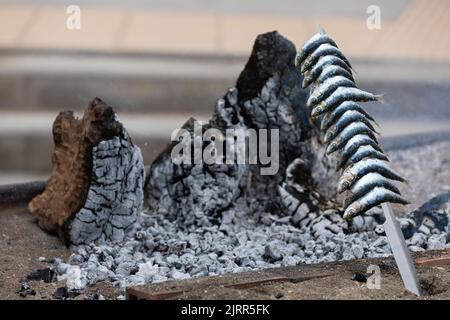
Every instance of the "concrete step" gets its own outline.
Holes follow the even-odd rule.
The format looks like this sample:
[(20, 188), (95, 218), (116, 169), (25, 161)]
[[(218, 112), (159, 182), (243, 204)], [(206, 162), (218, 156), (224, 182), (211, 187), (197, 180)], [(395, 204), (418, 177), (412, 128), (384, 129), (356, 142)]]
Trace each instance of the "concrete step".
[[(100, 97), (120, 112), (159, 113), (211, 113), (216, 99), (222, 96), (228, 87), (233, 86), (246, 61), (244, 57), (142, 55), (62, 53), (52, 52), (32, 52), (24, 53), (10, 51), (0, 53), (0, 110), (48, 111), (74, 110), (81, 111), (93, 97)], [(405, 104), (404, 97), (399, 101), (399, 91), (408, 92), (411, 98), (405, 97), (411, 109), (418, 109), (425, 98), (434, 100), (433, 109), (448, 109), (443, 99), (432, 99), (433, 95), (448, 98), (450, 83), (450, 64), (442, 63), (411, 63), (392, 60), (386, 61), (368, 61), (356, 60), (352, 62), (356, 71), (356, 79), (360, 87), (385, 94), (387, 102), (391, 102), (396, 106)]]
[[(52, 125), (57, 113), (50, 112), (30, 113), (24, 113), (0, 112), (0, 155), (0, 184), (8, 183), (16, 178), (20, 181), (29, 180), (25, 177), (40, 177), (48, 175), (51, 169), (51, 157), (53, 150)], [(173, 130), (180, 128), (191, 115), (187, 114), (181, 114), (177, 115), (169, 114), (140, 115), (127, 113), (123, 114), (119, 113), (119, 117), (129, 132), (134, 142), (141, 148), (145, 164), (150, 164), (155, 158), (168, 145)], [(420, 121), (406, 118), (402, 120), (397, 117), (391, 118), (385, 116), (377, 118), (383, 137), (399, 136), (413, 134), (420, 134), (450, 130), (450, 117), (425, 121)], [(206, 122), (211, 116), (207, 114), (196, 114), (194, 118)]]

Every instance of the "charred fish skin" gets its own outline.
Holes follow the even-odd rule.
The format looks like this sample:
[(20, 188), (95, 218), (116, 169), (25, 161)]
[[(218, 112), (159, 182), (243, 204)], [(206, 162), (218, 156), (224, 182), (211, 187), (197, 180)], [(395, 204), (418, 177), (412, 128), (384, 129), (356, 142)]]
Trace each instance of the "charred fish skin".
[(368, 126), (361, 122), (353, 122), (343, 129), (341, 133), (330, 142), (326, 150), (327, 154), (331, 154), (338, 150), (342, 149), (345, 145), (353, 136), (362, 134), (366, 135), (374, 141), (378, 143), (378, 141), (374, 133)]
[(350, 191), (348, 197), (344, 201), (344, 207), (348, 207), (352, 203), (358, 199), (364, 196), (376, 187), (382, 187), (395, 193), (400, 195), (400, 190), (396, 186), (383, 176), (378, 173), (369, 173), (364, 176), (353, 185)]
[(362, 114), (357, 111), (349, 110), (344, 113), (333, 126), (332, 126), (327, 130), (324, 138), (324, 142), (327, 143), (333, 139), (339, 134), (340, 134), (345, 127), (354, 122), (362, 122), (374, 132), (377, 133), (377, 132), (369, 120)]
[(305, 59), (301, 65), (301, 70), (300, 68), (301, 74), (311, 69), (318, 61), (321, 57), (326, 56), (335, 56), (339, 58), (345, 62), (349, 68), (353, 68), (350, 63), (340, 50), (336, 47), (327, 43), (321, 45), (315, 50)]
[(316, 34), (305, 43), (302, 48), (297, 54), (295, 60), (295, 66), (300, 67), (304, 60), (314, 51), (321, 45), (324, 44), (329, 44), (337, 48), (337, 45), (333, 39), (321, 28), (317, 34)]
[(307, 101), (306, 106), (311, 107), (316, 104), (329, 97), (334, 91), (340, 87), (356, 87), (355, 83), (345, 77), (341, 76), (336, 76), (328, 79), (320, 85), (315, 86), (314, 90), (311, 92), (310, 96)]
[(322, 71), (319, 76), (316, 80), (315, 82), (318, 86), (324, 82), (328, 79), (337, 76), (341, 76), (346, 78), (354, 82), (355, 82), (353, 76), (350, 72), (343, 68), (337, 65), (326, 65), (322, 70)]
[(368, 119), (376, 124), (376, 122), (373, 117), (364, 110), (357, 102), (351, 101), (345, 101), (335, 108), (331, 113), (327, 113), (322, 120), (321, 125), (321, 130), (324, 131), (328, 130), (329, 127), (335, 124), (336, 121), (347, 111), (351, 110), (356, 111), (364, 115)]
[(319, 59), (319, 60), (317, 64), (310, 70), (304, 73), (304, 79), (302, 85), (304, 89), (317, 80), (321, 73), (324, 68), (329, 65), (337, 65), (351, 73), (351, 70), (345, 62), (341, 59), (335, 56), (324, 56)]
[(333, 94), (323, 101), (318, 104), (312, 111), (311, 115), (313, 118), (318, 116), (330, 110), (333, 110), (341, 103), (348, 100), (356, 102), (360, 101), (361, 102), (376, 101), (383, 102), (383, 95), (375, 95), (371, 93), (361, 90), (357, 88), (347, 87), (342, 87), (335, 90)]
[(344, 161), (339, 161), (339, 162), (336, 169), (339, 170), (343, 168), (347, 168), (347, 167), (356, 163), (366, 158), (381, 159), (379, 160), (389, 161), (388, 157), (383, 153), (377, 150), (371, 145), (363, 145), (359, 147), (358, 147), (357, 151), (350, 157), (348, 158)]
[(376, 159), (364, 159), (347, 168), (342, 175), (339, 181), (338, 188), (338, 192), (341, 193), (346, 190), (348, 190), (354, 183), (365, 175), (371, 172), (376, 172), (391, 180), (396, 180), (402, 182), (407, 181), (389, 167), (387, 162), (382, 160)]
[(374, 207), (386, 202), (403, 204), (405, 205), (410, 203), (401, 196), (383, 187), (376, 187), (366, 194), (366, 195), (350, 204), (345, 210), (343, 218), (349, 220), (365, 212)]

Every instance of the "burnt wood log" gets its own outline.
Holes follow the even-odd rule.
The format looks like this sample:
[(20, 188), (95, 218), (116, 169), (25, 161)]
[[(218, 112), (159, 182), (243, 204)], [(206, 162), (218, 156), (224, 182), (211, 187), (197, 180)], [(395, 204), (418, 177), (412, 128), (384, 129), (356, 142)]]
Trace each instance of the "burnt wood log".
[[(279, 171), (273, 175), (262, 175), (260, 170), (263, 166), (259, 164), (177, 164), (172, 161), (171, 154), (177, 142), (173, 142), (152, 164), (146, 186), (146, 202), (151, 212), (157, 212), (180, 222), (180, 227), (194, 225), (210, 225), (231, 217), (236, 214), (248, 214), (255, 219), (263, 219), (269, 213), (280, 215), (305, 215), (316, 209), (338, 208), (335, 186), (338, 178), (334, 170), (334, 158), (325, 156), (325, 150), (322, 143), (318, 124), (311, 121), (309, 116), (310, 112), (306, 106), (307, 92), (301, 88), (302, 76), (294, 67), (295, 46), (275, 31), (257, 36), (251, 55), (234, 88), (229, 89), (223, 98), (218, 100), (211, 120), (203, 126), (203, 130), (210, 129), (218, 129), (224, 134), (227, 129), (279, 129)], [(194, 119), (190, 119), (183, 127), (192, 135), (194, 130)], [(204, 143), (203, 148), (209, 145)]]
[(81, 119), (76, 119), (71, 111), (61, 112), (56, 119), (53, 126), (53, 133), (55, 146), (52, 161), (53, 166), (51, 176), (43, 193), (33, 198), (28, 207), (31, 214), (37, 218), (40, 226), (45, 230), (56, 233), (69, 244), (79, 244), (100, 243), (120, 241), (134, 232), (143, 202), (144, 167), (140, 149), (133, 144), (126, 130), (118, 120), (112, 108), (96, 97), (89, 105)]
[(0, 186), (0, 210), (6, 208), (10, 208), (22, 206), (26, 206), (36, 195), (41, 193), (45, 190), (46, 182), (42, 181), (34, 181), (30, 182), (4, 185)]

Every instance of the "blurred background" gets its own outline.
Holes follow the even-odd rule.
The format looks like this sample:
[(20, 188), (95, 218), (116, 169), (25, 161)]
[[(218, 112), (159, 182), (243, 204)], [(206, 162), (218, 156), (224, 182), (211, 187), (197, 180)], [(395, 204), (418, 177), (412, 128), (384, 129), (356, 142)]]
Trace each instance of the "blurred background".
[[(65, 110), (81, 112), (94, 97), (99, 97), (115, 108), (134, 140), (142, 149), (146, 165), (150, 163), (169, 141), (172, 130), (179, 127), (191, 116), (205, 121), (210, 117), (215, 103), (235, 81), (245, 64), (256, 36), (261, 33), (277, 30), (299, 47), (322, 26), (336, 41), (355, 67), (357, 82), (362, 89), (385, 94), (386, 103), (370, 105), (369, 110), (382, 126), (384, 136), (396, 136), (450, 130), (450, 0), (343, 0), (339, 1), (285, 0), (248, 0), (244, 1), (182, 0), (127, 1), (111, 0), (78, 1), (50, 0), (0, 0), (0, 174), (0, 184), (47, 178), (50, 170), (53, 145), (51, 132), (52, 124), (58, 112)], [(69, 5), (77, 5), (81, 11), (80, 29), (71, 30), (65, 25), (71, 14), (66, 11)], [(375, 13), (367, 8), (373, 4), (379, 8), (380, 28), (368, 29), (367, 20)]]

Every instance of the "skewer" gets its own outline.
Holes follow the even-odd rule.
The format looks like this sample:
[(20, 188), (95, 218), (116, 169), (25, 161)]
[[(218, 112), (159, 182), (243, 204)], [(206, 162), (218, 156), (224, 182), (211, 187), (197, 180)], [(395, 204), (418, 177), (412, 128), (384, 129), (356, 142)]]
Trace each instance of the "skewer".
[(415, 267), (412, 260), (401, 229), (393, 213), (392, 207), (390, 203), (383, 203), (382, 208), (384, 213), (385, 219), (384, 227), (387, 238), (404, 284), (405, 288), (409, 291), (418, 296), (422, 296), (422, 291)]

